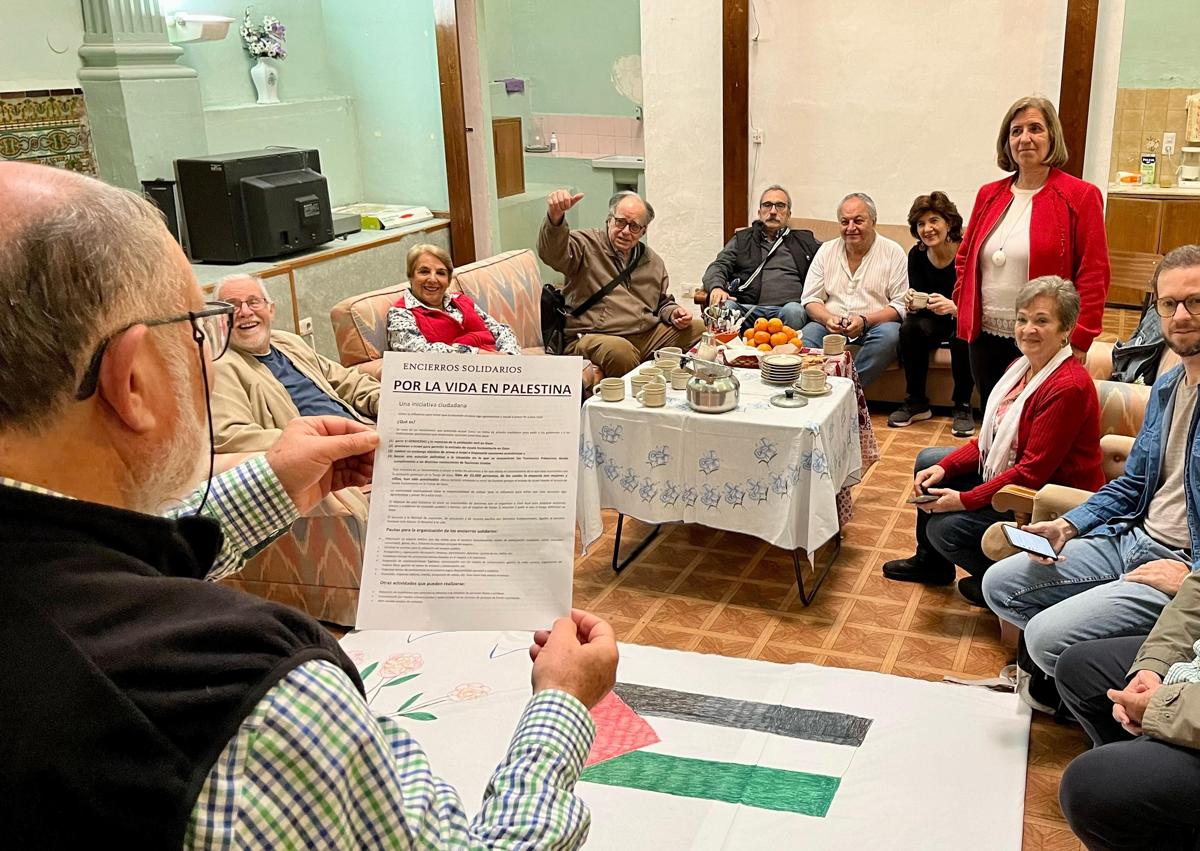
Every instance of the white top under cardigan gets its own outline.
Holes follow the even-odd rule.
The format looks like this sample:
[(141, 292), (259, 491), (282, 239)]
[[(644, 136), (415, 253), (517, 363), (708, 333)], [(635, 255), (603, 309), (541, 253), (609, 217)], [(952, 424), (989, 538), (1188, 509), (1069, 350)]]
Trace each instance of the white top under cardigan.
[[(1012, 186), (1013, 199), (981, 248), (978, 260), (981, 276), (982, 331), (999, 336), (1013, 338), (1016, 314), (1016, 300), (1019, 292), (1028, 281), (1030, 248), (1029, 234), (1033, 196), (1041, 189), (1024, 190)], [(994, 254), (1002, 249), (1005, 256), (1004, 266), (997, 266), (992, 259)]]

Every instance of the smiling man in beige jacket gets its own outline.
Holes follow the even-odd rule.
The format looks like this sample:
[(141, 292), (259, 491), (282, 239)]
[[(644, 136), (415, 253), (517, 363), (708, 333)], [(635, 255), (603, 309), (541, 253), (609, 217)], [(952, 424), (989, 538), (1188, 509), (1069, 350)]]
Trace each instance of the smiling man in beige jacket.
[(303, 415), (337, 415), (374, 425), (379, 402), (380, 386), (376, 379), (320, 356), (297, 335), (272, 329), (276, 308), (261, 280), (247, 275), (233, 275), (220, 281), (214, 296), (235, 306), (228, 356), (214, 363), (212, 407), (216, 452), (225, 453), (265, 451), (271, 446), (289, 421)]

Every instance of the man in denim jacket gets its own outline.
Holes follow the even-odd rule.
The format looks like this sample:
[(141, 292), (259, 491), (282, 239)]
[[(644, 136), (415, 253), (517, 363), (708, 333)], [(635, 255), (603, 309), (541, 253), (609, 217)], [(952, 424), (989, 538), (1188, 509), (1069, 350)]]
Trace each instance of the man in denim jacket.
[(1083, 504), (1055, 520), (1030, 525), (1027, 530), (1047, 537), (1060, 556), (1056, 562), (1019, 553), (993, 565), (983, 577), (983, 594), (989, 606), (1001, 618), (1025, 630), (1025, 644), (1033, 661), (1052, 677), (1060, 654), (1069, 646), (1090, 639), (1147, 634), (1186, 577), (1200, 565), (1200, 455), (1193, 451), (1199, 411), (1196, 402), (1200, 373), (1200, 245), (1178, 247), (1165, 257), (1155, 276), (1155, 304), (1168, 346), (1182, 357), (1182, 364), (1159, 377), (1152, 390), (1145, 418), (1121, 477), (1107, 484)]

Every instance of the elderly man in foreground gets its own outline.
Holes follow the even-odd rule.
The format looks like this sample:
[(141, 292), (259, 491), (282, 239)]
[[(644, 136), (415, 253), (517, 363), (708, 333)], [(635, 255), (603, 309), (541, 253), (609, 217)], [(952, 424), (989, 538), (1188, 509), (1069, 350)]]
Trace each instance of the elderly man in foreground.
[(214, 362), (212, 402), (216, 450), (221, 453), (265, 451), (277, 440), (285, 424), (300, 416), (338, 416), (373, 425), (378, 411), (380, 388), (379, 380), (321, 356), (299, 336), (272, 328), (277, 308), (260, 279), (249, 275), (232, 275), (219, 282), (214, 295), (234, 307), (228, 355)]
[(616, 280), (617, 284), (580, 314), (565, 317), (566, 354), (578, 354), (598, 365), (605, 375), (618, 376), (628, 372), (662, 346), (679, 346), (686, 350), (703, 334), (703, 322), (677, 303), (668, 291), (669, 279), (662, 259), (641, 241), (654, 217), (653, 208), (633, 192), (619, 192), (611, 198), (605, 229), (570, 230), (564, 215), (585, 196), (559, 189), (548, 196), (548, 212), (538, 235), (537, 253), (547, 265), (566, 276), (563, 293), (569, 310), (579, 308)]
[(862, 346), (854, 358), (861, 385), (867, 387), (897, 359), (900, 325), (905, 313), (904, 294), (908, 290), (907, 255), (897, 243), (876, 233), (877, 213), (873, 199), (862, 193), (852, 193), (844, 198), (837, 210), (842, 237), (822, 244), (807, 273), (802, 302), (810, 320), (803, 330), (804, 345), (819, 348), (826, 334), (841, 334)]
[[(576, 847), (587, 835), (588, 809), (572, 792), (594, 734), (588, 710), (614, 682), (617, 651), (611, 628), (580, 611), (534, 636), (533, 696), (473, 822), (453, 789), (436, 779), (419, 744), (392, 719), (371, 716), (356, 668), (322, 626), (296, 611), (206, 581), (222, 540), (221, 529), (204, 517), (163, 518), (150, 513), (188, 486), (204, 446), (207, 375), (226, 347), (228, 304), (205, 304), (186, 260), (151, 206), (132, 194), (75, 174), (40, 166), (0, 163), (0, 204), (11, 213), (0, 225), (0, 299), (5, 305), (0, 364), (39, 364), (38, 381), (31, 383), (23, 369), (0, 372), (0, 626), (6, 698), (0, 706), (0, 813), (14, 847), (80, 847), (102, 841), (115, 847), (438, 847)], [(343, 417), (318, 417), (290, 422), (273, 451), (242, 466), (246, 513), (230, 523), (260, 523), (258, 504), (292, 519), (333, 487), (366, 483), (378, 437), (368, 427)]]

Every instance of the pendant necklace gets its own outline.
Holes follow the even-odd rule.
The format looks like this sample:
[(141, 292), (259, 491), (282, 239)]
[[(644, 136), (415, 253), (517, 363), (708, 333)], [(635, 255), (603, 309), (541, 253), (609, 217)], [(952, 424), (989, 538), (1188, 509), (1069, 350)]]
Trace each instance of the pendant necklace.
[(1037, 194), (1035, 190), (1029, 197), (1019, 213), (1012, 219), (998, 249), (991, 255), (991, 261), (995, 267), (1000, 268), (1004, 266), (1007, 258), (1004, 249), (1018, 222), (1020, 221), (1026, 210), (1032, 203), (1033, 197)]

